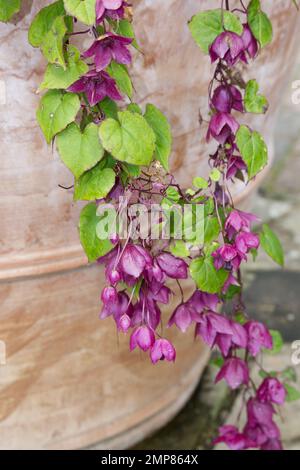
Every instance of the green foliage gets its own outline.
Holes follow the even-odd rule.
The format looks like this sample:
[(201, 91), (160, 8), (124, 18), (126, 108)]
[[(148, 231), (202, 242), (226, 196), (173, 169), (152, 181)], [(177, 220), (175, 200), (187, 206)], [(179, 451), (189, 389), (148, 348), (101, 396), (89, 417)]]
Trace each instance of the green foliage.
[(132, 98), (133, 89), (131, 80), (128, 73), (126, 66), (125, 66), (114, 61), (113, 60), (107, 69), (107, 71), (112, 78), (116, 81), (117, 86), (121, 92), (128, 96), (130, 98)]
[(247, 84), (245, 92), (244, 102), (246, 111), (250, 113), (258, 113), (256, 114), (266, 113), (268, 109), (268, 102), (266, 98), (262, 95), (258, 93), (259, 90), (259, 86), (256, 80), (250, 80)]
[(78, 20), (87, 25), (93, 25), (96, 20), (96, 11), (95, 13), (96, 0), (64, 0), (64, 5), (66, 10), (70, 15), (75, 16)]
[(113, 246), (109, 240), (100, 240), (97, 235), (97, 225), (100, 221), (100, 218), (97, 214), (97, 205), (94, 203), (90, 203), (82, 209), (80, 216), (79, 228), (80, 240), (86, 254), (90, 263), (96, 260), (100, 257), (108, 253), (113, 247)]
[(11, 19), (13, 15), (19, 11), (21, 6), (21, 0), (0, 0), (0, 21), (3, 22), (7, 22)]
[(45, 36), (44, 40), (41, 46), (41, 49), (44, 55), (48, 62), (53, 64), (60, 65), (65, 70), (66, 66), (63, 47), (64, 47), (64, 38), (67, 31), (67, 27), (63, 16), (58, 16), (53, 22), (50, 29)]
[(268, 161), (268, 154), (267, 147), (262, 137), (259, 133), (255, 131), (251, 131), (246, 125), (241, 125), (236, 135), (236, 142), (242, 157), (246, 164), (248, 169), (248, 176), (250, 180), (257, 175), (266, 165)]
[(171, 152), (172, 140), (171, 130), (170, 125), (167, 119), (161, 111), (152, 104), (147, 104), (146, 111), (144, 116), (147, 122), (154, 132), (156, 137), (156, 144), (155, 157), (162, 165), (166, 171), (169, 171), (169, 157)]
[(65, 16), (65, 11), (63, 3), (63, 0), (59, 0), (41, 9), (38, 13), (33, 20), (29, 29), (28, 38), (30, 44), (34, 47), (41, 47), (45, 40), (45, 38), (51, 29), (53, 24), (57, 17)]
[(280, 241), (276, 235), (267, 224), (263, 224), (263, 229), (260, 235), (260, 241), (261, 245), (264, 250), (275, 262), (281, 266), (284, 266), (284, 252)]
[(253, 34), (260, 44), (262, 48), (272, 41), (273, 31), (272, 24), (267, 15), (261, 9), (261, 4), (260, 0), (251, 0), (248, 7), (248, 22), (251, 30)]
[(190, 266), (190, 273), (198, 288), (201, 290), (212, 294), (219, 293), (224, 285), (228, 277), (229, 273), (223, 269), (218, 270), (214, 267), (213, 258), (210, 253), (206, 255), (193, 260)]
[(97, 199), (101, 199), (107, 196), (113, 187), (115, 183), (115, 172), (110, 168), (103, 168), (102, 161), (95, 166), (95, 167), (89, 170), (82, 175), (75, 183), (74, 196), (74, 200), (85, 200), (92, 201)]

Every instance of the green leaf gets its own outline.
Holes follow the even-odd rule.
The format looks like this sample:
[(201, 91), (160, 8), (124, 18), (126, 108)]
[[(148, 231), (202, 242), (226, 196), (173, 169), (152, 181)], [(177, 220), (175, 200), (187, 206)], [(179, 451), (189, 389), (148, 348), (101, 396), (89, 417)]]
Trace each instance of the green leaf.
[(205, 217), (204, 224), (204, 242), (205, 244), (209, 244), (214, 241), (218, 239), (220, 232), (220, 226), (217, 217), (213, 217), (207, 216), (209, 217)]
[(80, 53), (75, 47), (70, 45), (68, 48), (66, 56), (67, 56), (67, 64), (65, 70), (63, 67), (53, 64), (48, 64), (43, 82), (42, 83), (39, 88), (40, 90), (48, 88), (49, 89), (66, 89), (88, 71), (88, 67), (80, 58)]
[(128, 111), (118, 112), (118, 121), (110, 118), (105, 120), (99, 127), (100, 138), (105, 149), (114, 157), (118, 160), (137, 165), (143, 165), (148, 166), (152, 160), (155, 148), (155, 135), (152, 129), (144, 118), (136, 113), (132, 113)]
[(29, 29), (28, 35), (28, 39), (30, 43), (33, 47), (39, 47), (44, 43), (45, 37), (52, 27), (53, 23), (56, 18), (65, 14), (65, 8), (64, 10), (63, 0), (60, 0), (55, 2), (40, 10), (33, 20)]
[(93, 168), (84, 173), (75, 183), (74, 200), (88, 200), (92, 201), (97, 199), (101, 199), (107, 196), (113, 187), (115, 183), (115, 173), (112, 169), (108, 168), (103, 168), (102, 161)]
[(267, 224), (264, 224), (262, 232), (260, 235), (260, 239), (261, 245), (265, 252), (277, 263), (281, 266), (284, 266), (284, 254), (282, 246), (280, 241), (276, 235)]
[(169, 123), (167, 119), (161, 111), (152, 104), (147, 104), (146, 111), (144, 116), (149, 125), (153, 130), (156, 136), (156, 148), (155, 155), (156, 159), (160, 162), (166, 171), (169, 171), (169, 157), (171, 152), (172, 142), (171, 128)]
[(74, 121), (77, 114), (80, 108), (80, 100), (76, 94), (68, 93), (64, 93), (59, 90), (50, 90), (42, 97), (37, 113), (37, 119), (46, 139), (47, 143), (50, 143), (53, 137), (67, 127), (70, 123)]
[(122, 20), (113, 22), (114, 26), (114, 31), (115, 29), (116, 34), (126, 37), (134, 39), (132, 43), (132, 44), (136, 49), (140, 49), (135, 38), (135, 36), (132, 24), (128, 21), (129, 20), (124, 19)]
[(280, 374), (280, 375), (282, 379), (296, 383), (297, 381), (297, 375), (296, 371), (294, 367), (286, 367)]
[(272, 354), (277, 354), (281, 352), (283, 345), (284, 344), (282, 336), (280, 332), (276, 330), (270, 330), (270, 333), (272, 337), (273, 342), (273, 346), (271, 351), (269, 350), (264, 350)]
[(236, 142), (242, 157), (246, 164), (248, 168), (248, 176), (250, 180), (259, 173), (266, 165), (268, 161), (268, 152), (267, 147), (262, 137), (259, 133), (255, 131), (251, 131), (246, 125), (241, 125), (236, 135)]
[(126, 163), (123, 163), (122, 166), (126, 175), (132, 178), (137, 178), (139, 177), (141, 172), (141, 168), (138, 166)]
[(272, 41), (273, 33), (272, 24), (267, 15), (261, 9), (261, 5), (260, 0), (251, 0), (248, 6), (248, 23), (253, 34), (260, 44), (262, 48)]
[(94, 203), (90, 203), (82, 209), (80, 216), (79, 228), (80, 240), (86, 254), (88, 258), (89, 262), (92, 262), (108, 253), (113, 247), (113, 246), (109, 240), (100, 240), (97, 235), (96, 231), (100, 218), (97, 214), (97, 205)]
[(288, 384), (286, 384), (284, 385), (287, 393), (286, 401), (288, 402), (292, 402), (297, 401), (300, 399), (300, 392), (292, 386)]
[(131, 103), (127, 106), (127, 110), (133, 113), (136, 113), (141, 115), (143, 114), (141, 109), (140, 106), (135, 103)]
[(18, 12), (20, 10), (21, 4), (21, 0), (0, 0), (0, 21), (2, 22), (6, 22), (10, 20), (14, 14)]
[(223, 269), (217, 270), (214, 266), (212, 255), (208, 254), (208, 255), (193, 260), (190, 266), (190, 273), (198, 288), (201, 290), (212, 294), (219, 293), (228, 277), (229, 273)]
[(117, 86), (121, 92), (128, 96), (130, 98), (132, 97), (133, 91), (132, 83), (126, 67), (127, 66), (125, 66), (114, 61), (113, 60), (107, 69), (107, 71), (112, 78), (116, 81)]
[(63, 49), (64, 39), (67, 29), (65, 22), (65, 18), (63, 16), (59, 16), (54, 20), (50, 29), (46, 35), (44, 40), (41, 46), (41, 49), (45, 57), (50, 63), (54, 64), (59, 65), (65, 70), (66, 66)]
[[(189, 27), (192, 35), (195, 41), (207, 55), (209, 48), (219, 34), (220, 35), (224, 30), (222, 20), (222, 12), (219, 8), (215, 10), (210, 10), (204, 11), (192, 17), (191, 21), (189, 23)], [(237, 16), (228, 11), (223, 11), (223, 18), (225, 30), (233, 32), (239, 35), (243, 34), (243, 27)]]
[(169, 186), (166, 191), (166, 197), (173, 202), (177, 203), (181, 198), (181, 197), (178, 191), (175, 187), (171, 186)]
[(258, 93), (259, 89), (259, 86), (256, 80), (249, 80), (246, 86), (244, 101), (246, 112), (260, 114), (266, 113), (269, 105), (267, 99), (262, 95)]
[(212, 181), (217, 182), (220, 180), (221, 176), (221, 172), (216, 168), (214, 168), (210, 173), (210, 175), (209, 176)]
[(116, 103), (112, 100), (109, 98), (107, 97), (99, 103), (98, 103), (97, 107), (98, 105), (102, 111), (105, 115), (106, 118), (110, 118), (117, 119), (118, 111), (118, 107)]
[(199, 189), (204, 189), (208, 188), (208, 181), (201, 177), (197, 177), (193, 179), (193, 186)]
[(98, 128), (94, 123), (90, 123), (82, 133), (76, 123), (72, 123), (62, 132), (57, 137), (57, 147), (62, 160), (74, 175), (78, 179), (83, 173), (96, 165), (100, 161), (104, 154), (104, 150), (99, 140), (98, 132)]
[(65, 10), (71, 15), (76, 17), (80, 21), (88, 25), (93, 25), (96, 20), (96, 0), (64, 0)]
[(185, 258), (189, 256), (189, 250), (186, 245), (184, 241), (180, 240), (176, 240), (174, 244), (172, 246), (171, 244), (170, 250), (173, 255), (180, 258)]

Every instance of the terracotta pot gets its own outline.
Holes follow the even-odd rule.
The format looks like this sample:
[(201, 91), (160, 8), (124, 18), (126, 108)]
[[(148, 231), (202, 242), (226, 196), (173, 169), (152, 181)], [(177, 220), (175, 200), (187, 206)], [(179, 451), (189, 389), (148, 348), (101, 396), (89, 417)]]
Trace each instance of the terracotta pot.
[[(86, 260), (79, 243), (76, 227), (79, 210), (72, 202), (72, 193), (59, 189), (58, 184), (69, 185), (73, 179), (60, 162), (56, 152), (46, 145), (35, 120), (35, 110), (39, 99), (35, 92), (42, 77), (45, 63), (39, 51), (27, 45), (27, 30), (34, 15), (47, 1), (25, 1), (17, 24), (0, 25), (0, 79), (6, 88), (6, 104), (0, 104), (1, 175), (0, 200), (1, 234), (0, 283), (1, 314), (0, 340), (5, 341), (7, 350), (7, 365), (0, 367), (0, 449), (78, 448), (98, 442), (101, 448), (124, 448), (141, 439), (171, 418), (185, 402), (192, 392), (207, 361), (208, 353), (201, 343), (193, 343), (192, 334), (184, 336), (172, 330), (168, 333), (176, 344), (179, 358), (173, 367), (162, 363), (153, 368), (142, 354), (128, 352), (127, 339), (117, 337), (111, 321), (100, 323), (98, 319), (98, 298), (104, 278), (98, 267), (86, 267)], [(207, 149), (204, 142), (205, 129), (199, 130), (198, 111), (207, 112), (206, 100), (207, 87), (211, 66), (191, 38), (185, 22), (199, 9), (198, 1), (190, 0), (135, 0), (137, 32), (145, 55), (140, 55), (133, 70), (139, 103), (150, 101), (160, 106), (171, 120), (175, 138), (172, 165), (181, 182), (188, 184), (195, 175), (205, 174)], [(282, 83), (290, 64), (291, 54), (297, 35), (297, 16), (288, 1), (276, 1), (272, 14), (275, 30), (275, 41), (261, 56), (256, 74), (272, 104), (268, 118), (253, 118), (271, 142), (274, 116)], [(217, 8), (219, 1), (201, 1), (202, 8)]]

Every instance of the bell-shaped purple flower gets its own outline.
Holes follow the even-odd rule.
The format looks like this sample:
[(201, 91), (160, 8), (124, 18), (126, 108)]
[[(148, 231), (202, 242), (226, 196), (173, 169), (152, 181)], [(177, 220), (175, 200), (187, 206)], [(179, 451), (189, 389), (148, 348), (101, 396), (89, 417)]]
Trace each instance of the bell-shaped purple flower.
[(68, 90), (75, 93), (85, 93), (87, 97), (88, 101), (91, 106), (94, 106), (105, 98), (108, 97), (113, 100), (122, 100), (122, 97), (117, 89), (115, 80), (110, 77), (108, 73), (104, 71), (98, 72), (95, 69), (90, 71), (85, 75), (71, 85)]
[(239, 59), (245, 48), (242, 38), (233, 32), (225, 31), (218, 36), (210, 47), (209, 52), (212, 63), (219, 59), (223, 59), (229, 66), (233, 66)]
[[(253, 59), (256, 57), (258, 50), (258, 43), (254, 36), (253, 35), (251, 30), (247, 24), (242, 25), (244, 28), (243, 33), (241, 37), (244, 45), (244, 52), (247, 53), (250, 58)], [(244, 61), (247, 62), (247, 59)]]
[(117, 324), (118, 329), (124, 333), (128, 333), (127, 332), (131, 326), (131, 321), (130, 317), (126, 314), (124, 314), (118, 319)]
[(197, 314), (203, 313), (204, 310), (211, 311), (215, 311), (220, 301), (217, 295), (213, 294), (206, 293), (199, 290), (196, 290), (192, 295), (187, 302), (187, 304), (195, 310)]
[(106, 304), (112, 303), (116, 303), (118, 299), (118, 294), (115, 288), (111, 286), (107, 287), (105, 287), (102, 292), (101, 297), (103, 303)]
[(273, 403), (279, 405), (283, 405), (285, 401), (287, 393), (285, 388), (281, 382), (276, 378), (269, 377), (264, 379), (264, 380), (257, 391), (257, 397), (260, 402), (265, 403)]
[(226, 360), (224, 364), (221, 368), (215, 380), (216, 383), (223, 379), (227, 382), (228, 386), (232, 389), (236, 389), (243, 384), (247, 385), (249, 381), (249, 371), (246, 362), (239, 358), (233, 357)]
[(248, 336), (248, 341), (247, 348), (251, 355), (255, 357), (259, 354), (262, 348), (270, 349), (271, 350), (273, 346), (273, 342), (272, 337), (265, 325), (259, 322), (255, 321), (248, 321), (244, 326), (247, 332)]
[(166, 360), (170, 362), (174, 362), (176, 358), (176, 351), (173, 345), (168, 340), (164, 339), (157, 339), (151, 349), (150, 353), (150, 357), (153, 364), (155, 364), (159, 361), (162, 360)]
[(113, 60), (120, 64), (129, 65), (131, 62), (131, 55), (127, 47), (128, 45), (132, 43), (133, 39), (113, 34), (114, 33), (106, 33), (105, 35), (100, 37), (96, 40), (94, 42), (88, 50), (84, 52), (83, 57), (87, 58), (90, 57), (94, 57), (94, 61), (96, 66), (96, 71), (100, 71), (106, 68), (111, 62)]
[(215, 89), (212, 99), (212, 104), (217, 111), (223, 113), (231, 113), (232, 109), (242, 112), (244, 111), (243, 103), (243, 99), (239, 89), (232, 85), (221, 85)]
[(115, 318), (114, 319), (118, 326), (119, 319), (126, 313), (129, 317), (130, 317), (132, 313), (132, 307), (129, 303), (129, 297), (123, 292), (119, 292), (118, 294), (117, 301), (115, 302), (110, 302), (104, 305), (101, 312), (99, 316), (101, 320), (102, 319), (105, 319), (111, 315)]
[(241, 257), (235, 247), (229, 244), (224, 244), (223, 246), (219, 247), (216, 251), (212, 253), (214, 260), (214, 265), (217, 270), (224, 268), (228, 270), (238, 269), (241, 263)]
[(156, 259), (157, 263), (162, 271), (170, 278), (175, 279), (186, 279), (188, 274), (188, 267), (187, 263), (183, 260), (174, 256), (170, 253), (164, 252), (157, 256)]
[(155, 336), (153, 330), (146, 326), (141, 326), (136, 329), (135, 329), (131, 335), (130, 340), (130, 349), (131, 351), (138, 347), (144, 351), (145, 352), (150, 349), (153, 345), (155, 341)]
[(192, 323), (198, 319), (199, 319), (199, 317), (196, 312), (189, 303), (182, 303), (177, 307), (169, 320), (168, 325), (168, 327), (170, 327), (174, 324), (184, 333), (185, 333)]
[(231, 240), (234, 235), (243, 230), (243, 231), (250, 232), (251, 224), (257, 222), (259, 219), (255, 215), (234, 209), (230, 213), (225, 222), (225, 228), (228, 236)]
[(219, 430), (219, 436), (214, 440), (213, 444), (223, 443), (227, 445), (230, 449), (235, 451), (240, 450), (244, 450), (255, 446), (255, 444), (250, 441), (245, 434), (239, 432), (238, 428), (234, 426), (230, 425), (223, 425)]
[(105, 16), (107, 16), (113, 19), (116, 19), (123, 18), (125, 12), (123, 7), (127, 5), (126, 1), (122, 0), (96, 0), (96, 16), (98, 25), (101, 22)]
[(255, 443), (255, 446), (263, 450), (280, 450), (282, 446), (280, 439), (280, 432), (273, 420), (273, 416), (275, 412), (273, 406), (269, 403), (263, 403), (256, 399), (252, 398), (247, 402), (247, 422), (243, 431), (245, 435)]
[(228, 161), (227, 168), (226, 178), (229, 179), (236, 177), (237, 173), (240, 172), (245, 171), (247, 170), (247, 166), (244, 161), (240, 156), (236, 156), (232, 155), (229, 159)]
[(220, 144), (224, 144), (233, 133), (235, 135), (239, 128), (239, 124), (231, 114), (223, 112), (221, 112), (213, 115), (210, 121), (208, 130), (207, 135), (207, 141), (209, 141), (211, 137), (215, 138)]
[(249, 250), (254, 249), (258, 249), (260, 242), (259, 237), (255, 233), (249, 232), (240, 232), (235, 239), (235, 246), (239, 254), (243, 257)]
[(125, 249), (121, 257), (118, 267), (121, 271), (132, 277), (136, 279), (140, 277), (140, 276), (147, 266), (152, 266), (152, 258), (148, 251), (142, 247), (138, 245), (128, 244)]

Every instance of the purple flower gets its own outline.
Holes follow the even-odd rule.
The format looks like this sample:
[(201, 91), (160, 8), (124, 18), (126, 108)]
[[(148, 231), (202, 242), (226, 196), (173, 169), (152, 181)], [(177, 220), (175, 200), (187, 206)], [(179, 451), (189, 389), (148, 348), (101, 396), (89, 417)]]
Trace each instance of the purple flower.
[(222, 59), (227, 62), (228, 66), (233, 66), (239, 59), (245, 48), (244, 42), (241, 37), (236, 34), (232, 32), (225, 31), (218, 36), (210, 47), (209, 53), (211, 58), (211, 61), (214, 62), (218, 59)]
[(244, 161), (240, 156), (236, 156), (232, 155), (228, 160), (226, 178), (229, 179), (234, 178), (237, 174), (239, 172), (247, 170), (247, 166)]
[(218, 112), (225, 113), (230, 113), (232, 109), (242, 112), (244, 111), (243, 102), (242, 96), (240, 92), (235, 86), (231, 85), (221, 85), (215, 89), (212, 99), (212, 103), (215, 108)]
[(131, 335), (130, 340), (130, 351), (134, 350), (137, 346), (145, 352), (150, 349), (153, 345), (155, 341), (155, 337), (153, 331), (149, 327), (145, 326), (141, 326), (136, 329), (135, 329)]
[(265, 403), (270, 402), (279, 405), (283, 405), (285, 401), (287, 393), (285, 388), (281, 382), (277, 378), (273, 378), (269, 377), (264, 379), (264, 380), (257, 391), (257, 397), (260, 402)]
[(172, 361), (174, 362), (176, 358), (176, 351), (174, 347), (168, 340), (164, 339), (157, 339), (151, 349), (150, 354), (151, 360), (153, 364), (156, 364), (159, 360), (163, 360), (165, 359), (170, 362)]
[(152, 258), (148, 251), (142, 247), (138, 245), (129, 244), (125, 249), (121, 257), (118, 267), (122, 272), (136, 279), (140, 277), (145, 268), (152, 265)]
[(252, 447), (252, 442), (242, 433), (240, 433), (236, 426), (228, 425), (223, 425), (219, 430), (219, 436), (215, 439), (213, 443), (216, 444), (220, 443), (224, 443), (232, 450), (243, 450)]
[[(241, 37), (244, 45), (244, 51), (248, 54), (251, 59), (254, 59), (257, 54), (258, 50), (258, 43), (251, 31), (251, 30), (247, 24), (244, 24), (244, 29), (243, 33)], [(243, 61), (247, 62), (247, 60), (245, 56)]]
[(130, 317), (126, 314), (124, 314), (118, 319), (117, 324), (117, 326), (119, 330), (125, 333), (128, 331), (131, 326), (131, 321)]
[(238, 252), (234, 246), (227, 244), (222, 245), (224, 246), (219, 247), (216, 251), (212, 253), (214, 260), (214, 265), (217, 270), (224, 268), (228, 270), (234, 269), (238, 269), (241, 263), (241, 258)]
[(116, 302), (112, 302), (105, 304), (104, 305), (100, 314), (100, 316), (99, 314), (100, 319), (104, 319), (112, 315), (114, 319), (118, 326), (118, 324), (120, 319), (125, 313), (130, 317), (132, 313), (132, 307), (129, 303), (129, 297), (124, 292), (120, 292), (117, 296), (117, 300)]
[(71, 85), (68, 90), (75, 93), (85, 93), (87, 97), (88, 101), (91, 106), (94, 106), (105, 98), (108, 97), (114, 100), (122, 100), (122, 97), (117, 89), (115, 80), (110, 77), (108, 73), (104, 71), (98, 72), (95, 69), (90, 71), (85, 75)]
[(277, 426), (273, 421), (274, 409), (270, 403), (262, 403), (258, 400), (253, 398), (247, 402), (247, 422), (243, 432), (251, 441), (255, 442), (255, 447), (261, 448), (263, 450), (280, 450), (282, 447), (280, 440), (280, 432)]
[(96, 0), (96, 16), (98, 25), (103, 19), (105, 15), (113, 19), (123, 18), (125, 13), (124, 8), (127, 4), (124, 0)]
[(248, 336), (248, 340), (247, 349), (254, 358), (258, 355), (262, 348), (272, 349), (273, 343), (272, 337), (265, 325), (259, 322), (255, 321), (248, 321), (244, 326), (247, 332)]
[(103, 303), (106, 304), (112, 303), (116, 303), (118, 299), (118, 294), (115, 288), (110, 286), (111, 287), (105, 287), (102, 292), (101, 297)]
[(107, 33), (103, 36), (99, 37), (83, 55), (85, 58), (94, 56), (94, 59), (96, 67), (96, 71), (100, 71), (106, 68), (110, 63), (113, 60), (121, 64), (128, 65), (131, 63), (131, 55), (126, 46), (128, 46), (133, 40), (132, 38), (128, 38), (111, 33)]
[(194, 320), (195, 321), (200, 318), (199, 317), (196, 312), (192, 307), (192, 306), (187, 303), (183, 303), (178, 306), (175, 310), (168, 323), (169, 328), (170, 327), (174, 324), (184, 333), (185, 333)]
[(187, 263), (183, 260), (172, 255), (172, 254), (165, 252), (157, 256), (156, 260), (158, 265), (163, 272), (170, 278), (175, 279), (186, 279), (188, 274), (188, 267)]
[(239, 254), (243, 257), (249, 250), (254, 249), (258, 249), (260, 242), (258, 235), (255, 234), (251, 232), (240, 232), (235, 239), (235, 246)]
[(242, 230), (248, 232), (250, 232), (251, 224), (258, 221), (258, 219), (255, 215), (234, 209), (230, 213), (226, 220), (225, 224), (225, 228), (227, 232), (228, 238), (232, 239), (234, 235)]
[(223, 379), (227, 382), (228, 386), (232, 389), (237, 389), (240, 385), (245, 384), (247, 385), (249, 381), (249, 371), (246, 362), (241, 359), (233, 357), (226, 360), (224, 364), (220, 370), (215, 380), (216, 383)]
[(216, 139), (220, 144), (224, 144), (231, 135), (236, 133), (239, 128), (239, 124), (238, 123), (233, 116), (228, 113), (222, 112), (213, 115), (210, 121), (208, 130), (207, 135), (207, 142), (212, 137)]

